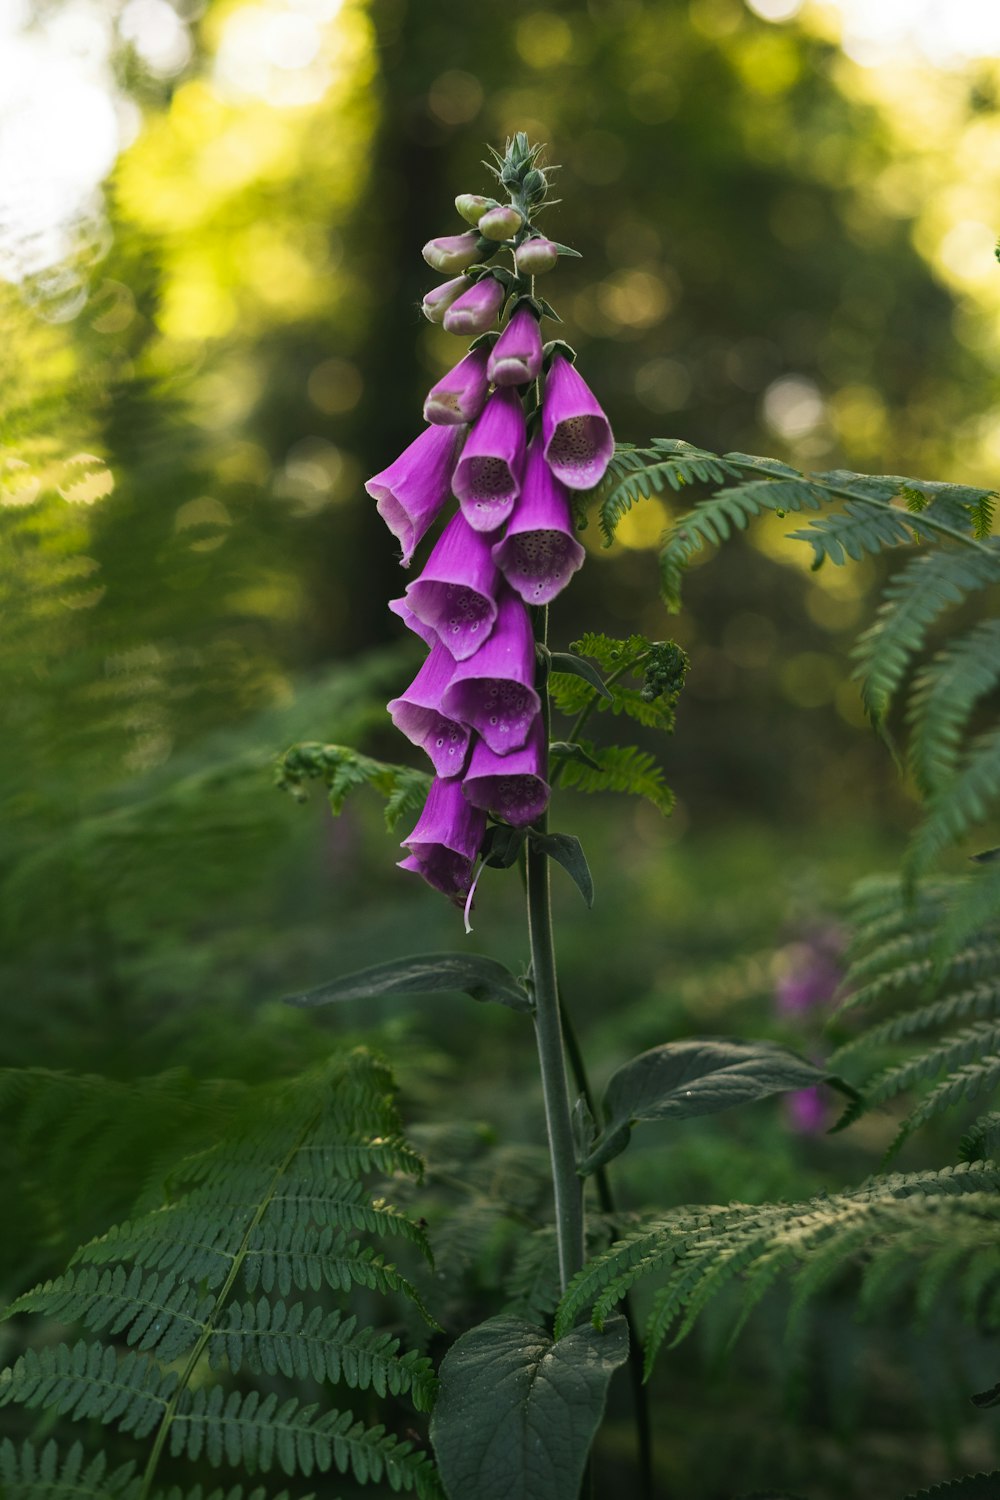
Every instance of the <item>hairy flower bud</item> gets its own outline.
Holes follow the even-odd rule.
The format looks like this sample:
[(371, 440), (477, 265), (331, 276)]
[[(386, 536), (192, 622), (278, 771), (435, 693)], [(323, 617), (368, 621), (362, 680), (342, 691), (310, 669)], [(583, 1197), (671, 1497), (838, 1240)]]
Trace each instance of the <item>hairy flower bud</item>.
[(513, 592), (505, 589), (497, 602), (497, 618), (489, 637), (474, 655), (460, 662), (441, 700), (442, 712), (476, 730), (494, 752), (503, 755), (524, 745), (535, 717), (540, 713), (541, 703), (533, 685), (535, 673), (535, 645), (530, 621), (525, 606)]
[(416, 617), (435, 632), (457, 661), (473, 655), (489, 635), (497, 613), (496, 594), (501, 580), (492, 559), (489, 539), (471, 528), (459, 511), (445, 527), (432, 551), (422, 574), (406, 591), (406, 604)]
[(480, 809), (474, 808), (464, 796), (459, 781), (435, 779), (432, 783), (423, 811), (412, 832), (400, 845), (410, 851), (408, 857), (399, 862), (399, 867), (418, 874), (430, 885), (457, 903), (464, 902), (471, 884), (473, 866), (485, 833), (486, 815)]
[(534, 822), (546, 809), (552, 792), (546, 780), (546, 751), (543, 721), (540, 713), (533, 722), (524, 746), (500, 757), (482, 738), (476, 740), (463, 783), (463, 792), (470, 803), (517, 827)]
[(493, 558), (509, 584), (527, 604), (544, 606), (557, 596), (584, 562), (585, 550), (575, 537), (568, 496), (545, 462), (540, 435), (535, 436), (528, 451), (521, 493), (503, 539), (492, 548)]
[(555, 244), (543, 236), (536, 236), (524, 241), (515, 251), (515, 262), (518, 272), (524, 275), (541, 275), (555, 267), (559, 258), (559, 253)]
[(455, 207), (462, 218), (471, 225), (477, 226), (484, 213), (499, 206), (495, 199), (477, 194), (461, 194), (455, 198)]
[(484, 256), (479, 243), (479, 237), (475, 231), (471, 230), (458, 235), (437, 237), (424, 245), (422, 253), (425, 260), (433, 269), (445, 273), (463, 271), (482, 260)]
[(569, 488), (579, 490), (591, 489), (603, 476), (614, 452), (614, 439), (607, 419), (596, 399), (573, 365), (562, 354), (556, 353), (546, 379), (542, 410), (542, 430), (545, 458), (556, 477)]
[(447, 309), (443, 318), (443, 325), (446, 331), (463, 336), (475, 336), (488, 330), (493, 324), (504, 301), (505, 291), (503, 284), (494, 276), (486, 275), (471, 285)]
[(478, 229), (480, 234), (490, 240), (501, 241), (509, 239), (520, 229), (524, 221), (523, 216), (513, 205), (498, 205), (497, 207), (487, 210), (478, 221)]
[(411, 742), (426, 751), (439, 778), (458, 776), (464, 768), (470, 741), (470, 729), (444, 715), (440, 707), (442, 697), (455, 671), (455, 661), (448, 650), (440, 641), (436, 641), (415, 679), (402, 695), (390, 701), (387, 707), (395, 725)]
[(364, 488), (376, 500), (378, 512), (402, 545), (402, 566), (409, 566), (414, 550), (450, 496), (454, 459), (465, 429), (461, 427), (428, 426), (390, 466), (367, 481)]
[(543, 352), (538, 320), (528, 305), (522, 305), (515, 312), (488, 355), (488, 378), (498, 386), (515, 386), (528, 383), (537, 378), (542, 368)]
[(524, 462), (526, 437), (525, 420), (520, 400), (512, 389), (496, 389), (471, 430), (460, 462), (456, 465), (452, 479), (452, 489), (470, 526), (481, 532), (493, 531), (507, 520), (519, 494)]
[(484, 346), (470, 352), (431, 389), (424, 403), (424, 420), (432, 423), (450, 425), (470, 423), (478, 417), (485, 404), (489, 388), (490, 378), (487, 372), (488, 351)]
[(462, 293), (472, 285), (464, 275), (437, 286), (426, 293), (422, 302), (422, 311), (425, 317), (433, 323), (441, 323), (447, 310)]

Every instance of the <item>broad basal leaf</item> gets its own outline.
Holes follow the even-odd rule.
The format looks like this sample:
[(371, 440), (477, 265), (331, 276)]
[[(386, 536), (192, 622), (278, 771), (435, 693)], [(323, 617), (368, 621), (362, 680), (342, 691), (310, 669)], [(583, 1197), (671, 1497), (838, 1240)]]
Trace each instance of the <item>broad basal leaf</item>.
[(286, 998), (286, 1003), (304, 1007), (310, 1007), (389, 994), (432, 993), (442, 991), (460, 991), (479, 1001), (492, 1001), (520, 1011), (530, 1011), (532, 1007), (528, 994), (510, 971), (498, 961), (484, 956), (443, 953), (412, 956), (393, 960), (358, 971), (304, 993)]

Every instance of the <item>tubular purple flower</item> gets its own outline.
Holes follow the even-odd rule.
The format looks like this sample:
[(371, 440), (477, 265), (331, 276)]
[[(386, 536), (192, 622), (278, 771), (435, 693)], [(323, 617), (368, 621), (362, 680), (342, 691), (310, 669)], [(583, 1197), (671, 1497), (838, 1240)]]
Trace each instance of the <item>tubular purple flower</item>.
[(433, 549), (421, 576), (408, 587), (405, 598), (407, 606), (422, 623), (433, 630), (458, 662), (475, 654), (490, 634), (497, 615), (496, 595), (501, 579), (491, 556), (491, 540), (470, 528), (462, 513), (458, 512), (445, 527)]
[(541, 438), (536, 435), (528, 450), (521, 494), (503, 539), (492, 548), (493, 559), (509, 584), (527, 604), (546, 605), (559, 594), (584, 561), (585, 551), (574, 535), (568, 496), (545, 462)]
[(504, 756), (497, 755), (482, 738), (476, 741), (463, 784), (464, 794), (472, 805), (483, 809), (515, 826), (523, 826), (535, 821), (546, 809), (551, 793), (546, 779), (546, 752), (542, 716), (534, 720), (525, 746)]
[(433, 323), (441, 323), (446, 312), (454, 302), (471, 284), (466, 276), (461, 276), (434, 287), (423, 296), (422, 311), (425, 317)]
[(473, 866), (485, 833), (486, 815), (482, 810), (473, 807), (463, 795), (459, 781), (434, 779), (423, 811), (411, 834), (400, 845), (410, 851), (408, 857), (398, 863), (400, 867), (417, 873), (434, 888), (460, 904), (466, 899), (471, 882)]
[(545, 384), (542, 412), (542, 430), (545, 458), (556, 477), (569, 488), (580, 490), (591, 489), (603, 477), (614, 451), (614, 440), (609, 423), (595, 397), (569, 360), (557, 353), (554, 357)]
[(401, 565), (408, 568), (415, 548), (450, 496), (452, 472), (456, 453), (465, 428), (432, 426), (426, 428), (390, 466), (367, 481), (365, 487), (369, 495), (376, 499), (378, 512), (402, 545)]
[(515, 312), (488, 355), (488, 378), (498, 386), (517, 386), (535, 380), (542, 369), (543, 349), (538, 320), (529, 307), (521, 306)]
[(488, 350), (479, 348), (469, 353), (432, 388), (425, 401), (423, 412), (425, 421), (441, 425), (467, 424), (475, 420), (484, 407), (489, 389), (490, 378), (487, 373)]
[(527, 611), (521, 600), (511, 591), (504, 588), (498, 600), (497, 619), (489, 638), (472, 657), (460, 662), (441, 700), (442, 713), (474, 728), (495, 754), (503, 755), (524, 745), (541, 705), (533, 685), (535, 674), (535, 644)]
[(429, 655), (412, 683), (401, 696), (390, 701), (387, 707), (395, 725), (411, 742), (426, 751), (438, 776), (443, 779), (459, 775), (465, 765), (470, 741), (470, 731), (467, 727), (445, 716), (440, 709), (441, 698), (455, 671), (455, 660), (441, 642), (435, 641)]
[(480, 246), (480, 236), (474, 229), (458, 235), (437, 237), (425, 244), (422, 251), (423, 259), (434, 269), (443, 273), (463, 271), (484, 259), (484, 253)]
[(518, 272), (524, 275), (540, 275), (550, 270), (558, 263), (559, 253), (555, 243), (543, 236), (534, 236), (521, 244), (515, 251), (515, 262)]
[(524, 415), (520, 400), (514, 391), (508, 388), (495, 390), (473, 427), (453, 475), (452, 487), (470, 527), (482, 532), (495, 530), (507, 520), (519, 495), (524, 464), (526, 436)]
[(488, 330), (494, 322), (504, 300), (505, 290), (501, 282), (493, 275), (486, 275), (473, 283), (447, 309), (443, 318), (443, 325), (446, 331), (463, 336), (475, 336)]
[(418, 619), (410, 609), (405, 596), (398, 599), (390, 600), (388, 604), (389, 610), (400, 618), (405, 625), (429, 646), (434, 645), (438, 638), (434, 629)]

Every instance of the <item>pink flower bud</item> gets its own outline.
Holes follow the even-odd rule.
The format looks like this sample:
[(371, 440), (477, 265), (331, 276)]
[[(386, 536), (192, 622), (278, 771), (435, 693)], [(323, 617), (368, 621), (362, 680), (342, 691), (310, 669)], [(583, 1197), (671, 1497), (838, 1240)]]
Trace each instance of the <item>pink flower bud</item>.
[(495, 199), (476, 194), (462, 194), (455, 198), (456, 209), (462, 218), (473, 226), (477, 226), (484, 213), (498, 206)]
[(485, 212), (478, 222), (479, 233), (490, 240), (503, 241), (514, 235), (523, 224), (523, 216), (513, 205), (500, 205)]
[(434, 269), (444, 273), (463, 271), (482, 260), (484, 256), (479, 247), (479, 237), (473, 230), (459, 235), (439, 237), (428, 242), (423, 248), (423, 258)]
[(425, 294), (422, 303), (422, 311), (425, 317), (433, 323), (440, 323), (449, 307), (471, 285), (464, 275), (436, 286)]
[(560, 253), (554, 243), (546, 238), (539, 236), (527, 240), (519, 246), (515, 252), (515, 262), (519, 273), (526, 275), (541, 275), (555, 267)]
[(526, 304), (518, 308), (490, 352), (488, 363), (488, 377), (497, 386), (512, 386), (525, 384), (537, 378), (542, 368), (543, 351), (538, 319)]
[(505, 293), (501, 282), (490, 274), (478, 280), (459, 296), (444, 314), (443, 325), (446, 331), (463, 336), (475, 336), (488, 330), (494, 322), (504, 299)]

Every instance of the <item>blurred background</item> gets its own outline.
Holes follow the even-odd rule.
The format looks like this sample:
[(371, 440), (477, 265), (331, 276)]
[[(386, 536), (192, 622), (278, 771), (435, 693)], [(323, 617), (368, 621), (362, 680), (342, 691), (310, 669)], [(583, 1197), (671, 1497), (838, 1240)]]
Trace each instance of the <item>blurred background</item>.
[[(420, 431), (423, 393), (464, 348), (420, 317), (419, 298), (435, 280), (419, 253), (432, 234), (459, 232), (454, 194), (489, 191), (484, 146), (524, 129), (562, 166), (547, 232), (578, 249), (544, 284), (621, 441), (678, 436), (710, 449), (769, 453), (807, 469), (843, 467), (993, 485), (1000, 462), (1000, 279), (993, 256), (1000, 188), (1000, 11), (991, 0), (525, 0), (462, 8), (437, 0), (5, 0), (0, 9), (0, 941), (5, 1013), (1, 1062), (140, 1077), (171, 1066), (252, 1080), (301, 1067), (336, 1034), (375, 1038), (399, 1068), (407, 1117), (482, 1118), (500, 1139), (538, 1139), (530, 1044), (517, 1020), (440, 998), (406, 1014), (383, 1005), (303, 1016), (279, 998), (375, 959), (464, 942), (518, 964), (524, 957), (516, 880), (487, 875), (471, 940), (445, 902), (394, 870), (398, 838), (363, 797), (334, 823), (318, 787), (303, 806), (274, 789), (274, 759), (299, 739), (354, 743), (389, 760), (410, 759), (382, 706), (411, 677), (419, 655), (385, 605), (402, 587), (393, 544), (362, 486)], [(588, 529), (589, 563), (553, 612), (553, 640), (564, 646), (584, 628), (680, 640), (693, 663), (673, 739), (658, 747), (679, 802), (670, 821), (644, 805), (563, 798), (554, 823), (582, 832), (599, 890), (592, 919), (571, 889), (557, 893), (565, 983), (599, 1081), (635, 1049), (692, 1032), (767, 1034), (818, 1053), (841, 940), (835, 913), (854, 878), (897, 861), (915, 814), (908, 790), (864, 722), (847, 652), (877, 598), (873, 564), (809, 574), (807, 551), (774, 519), (693, 570), (685, 612), (672, 620), (657, 600), (656, 546), (674, 511), (658, 497), (630, 513), (611, 551)], [(780, 1373), (780, 1339), (761, 1331), (725, 1376), (711, 1344), (666, 1362), (657, 1438), (672, 1495), (723, 1497), (734, 1483), (789, 1483), (816, 1497), (885, 1494), (989, 1463), (994, 1428), (963, 1411), (984, 1351), (884, 1334), (876, 1358), (844, 1312), (833, 1303), (813, 1364)], [(828, 1141), (824, 1104), (684, 1128), (669, 1159), (640, 1145), (620, 1174), (633, 1202), (796, 1196), (856, 1180), (876, 1164), (892, 1120)], [(27, 1220), (0, 1252), (0, 1279), (13, 1290), (52, 1270), (121, 1203), (79, 1203), (40, 1235)]]

